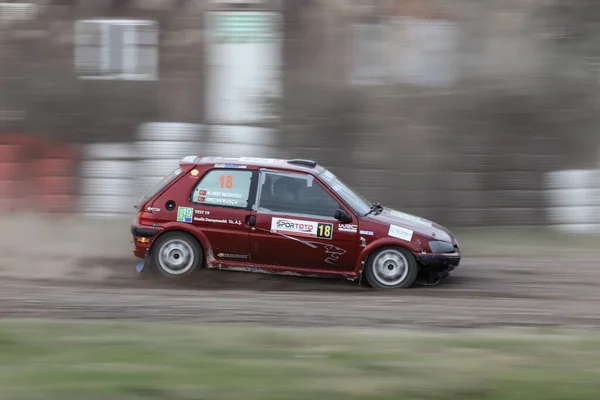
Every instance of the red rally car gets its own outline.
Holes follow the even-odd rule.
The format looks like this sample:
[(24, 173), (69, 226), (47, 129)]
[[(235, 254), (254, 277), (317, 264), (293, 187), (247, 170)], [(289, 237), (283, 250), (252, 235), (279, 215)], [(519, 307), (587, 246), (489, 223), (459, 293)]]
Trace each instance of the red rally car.
[(372, 288), (408, 288), (421, 278), (425, 283), (436, 284), (459, 264), (461, 257), (457, 240), (451, 232), (434, 222), (372, 203), (351, 189), (327, 169), (310, 160), (291, 160), (244, 157), (234, 158), (189, 156), (181, 159), (178, 167), (144, 195), (131, 227), (135, 247), (134, 255), (144, 260), (137, 266), (139, 273), (147, 264), (163, 275), (170, 277), (185, 276), (201, 268), (211, 268), (318, 277), (337, 277), (353, 280), (364, 278)]

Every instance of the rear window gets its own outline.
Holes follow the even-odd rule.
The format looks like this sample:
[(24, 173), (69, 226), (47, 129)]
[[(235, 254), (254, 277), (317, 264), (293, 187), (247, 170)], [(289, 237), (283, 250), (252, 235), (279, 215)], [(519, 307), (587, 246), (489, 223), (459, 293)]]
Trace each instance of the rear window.
[(166, 176), (152, 188), (144, 194), (144, 200), (148, 200), (155, 196), (158, 193), (168, 185), (178, 176), (184, 171), (180, 168), (178, 168)]

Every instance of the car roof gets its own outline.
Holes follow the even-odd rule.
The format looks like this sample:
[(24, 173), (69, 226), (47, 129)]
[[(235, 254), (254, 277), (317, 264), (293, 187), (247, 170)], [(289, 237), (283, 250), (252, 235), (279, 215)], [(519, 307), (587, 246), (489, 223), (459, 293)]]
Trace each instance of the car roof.
[(318, 164), (314, 160), (298, 159), (266, 158), (254, 157), (230, 157), (193, 155), (182, 158), (180, 162), (182, 164), (205, 165), (209, 164), (242, 165), (295, 171), (319, 173), (323, 171), (324, 167)]

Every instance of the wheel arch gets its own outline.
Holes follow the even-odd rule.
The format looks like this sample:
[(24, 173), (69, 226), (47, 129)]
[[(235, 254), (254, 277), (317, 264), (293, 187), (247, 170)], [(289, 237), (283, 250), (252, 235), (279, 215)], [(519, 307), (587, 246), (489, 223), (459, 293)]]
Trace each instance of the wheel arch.
[(148, 255), (150, 255), (157, 240), (165, 235), (175, 233), (183, 233), (189, 235), (199, 246), (203, 254), (201, 267), (205, 267), (209, 261), (209, 257), (213, 258), (213, 254), (212, 247), (208, 239), (201, 230), (197, 229), (184, 229), (180, 226), (171, 226), (169, 227), (165, 226), (163, 231), (158, 234), (153, 240), (148, 250)]
[(364, 271), (364, 266), (369, 256), (379, 249), (386, 247), (399, 247), (404, 249), (412, 253), (419, 252), (419, 248), (414, 244), (410, 242), (403, 241), (392, 238), (383, 238), (375, 241), (364, 247), (357, 258), (355, 266), (355, 272), (361, 276)]

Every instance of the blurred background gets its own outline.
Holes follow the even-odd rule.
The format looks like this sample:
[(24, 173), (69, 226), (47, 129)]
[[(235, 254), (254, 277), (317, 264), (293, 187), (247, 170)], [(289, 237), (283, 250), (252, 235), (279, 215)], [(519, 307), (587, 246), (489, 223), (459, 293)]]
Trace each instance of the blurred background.
[(0, 2), (0, 211), (6, 213), (34, 212), (116, 218), (132, 215), (138, 196), (176, 166), (179, 158), (191, 154), (309, 158), (318, 161), (374, 201), (439, 221), (451, 228), (484, 227), (551, 227), (567, 232), (600, 231), (599, 141), (600, 8), (591, 0), (522, 0), (518, 1), (466, 0), (230, 0), (25, 0)]

